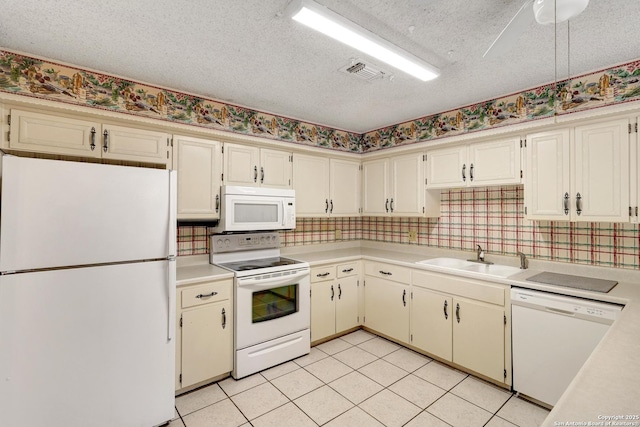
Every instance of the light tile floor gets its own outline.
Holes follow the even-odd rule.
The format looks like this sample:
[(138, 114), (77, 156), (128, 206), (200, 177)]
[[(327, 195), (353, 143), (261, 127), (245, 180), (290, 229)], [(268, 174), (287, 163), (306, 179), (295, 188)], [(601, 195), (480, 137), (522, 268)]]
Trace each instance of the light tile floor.
[(509, 392), (362, 330), (352, 333), (312, 348), (310, 354), (237, 381), (230, 378), (183, 395), (176, 398), (176, 415), (169, 427), (254, 426), (300, 427), (325, 425), (332, 427), (372, 427), (377, 426), (442, 427), (514, 427), (539, 426), (548, 414), (547, 410), (517, 397)]

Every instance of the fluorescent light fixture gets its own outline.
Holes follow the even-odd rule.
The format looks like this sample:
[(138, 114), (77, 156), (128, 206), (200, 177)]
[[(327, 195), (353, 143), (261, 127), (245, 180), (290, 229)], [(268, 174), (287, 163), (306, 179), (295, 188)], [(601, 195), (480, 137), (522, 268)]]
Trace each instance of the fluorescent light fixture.
[(287, 16), (328, 36), (409, 74), (423, 81), (431, 80), (439, 76), (441, 70), (405, 51), (367, 30), (323, 6), (311, 0), (293, 0), (286, 9)]

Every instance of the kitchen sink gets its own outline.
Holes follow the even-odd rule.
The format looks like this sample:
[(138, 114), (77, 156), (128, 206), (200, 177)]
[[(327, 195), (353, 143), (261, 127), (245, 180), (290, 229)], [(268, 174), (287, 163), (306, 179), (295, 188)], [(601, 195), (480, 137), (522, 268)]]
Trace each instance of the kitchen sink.
[(503, 265), (479, 263), (453, 258), (435, 258), (431, 259), (419, 261), (417, 263), (447, 270), (454, 270), (471, 272), (493, 277), (506, 278), (512, 275), (519, 273), (521, 270), (517, 267)]

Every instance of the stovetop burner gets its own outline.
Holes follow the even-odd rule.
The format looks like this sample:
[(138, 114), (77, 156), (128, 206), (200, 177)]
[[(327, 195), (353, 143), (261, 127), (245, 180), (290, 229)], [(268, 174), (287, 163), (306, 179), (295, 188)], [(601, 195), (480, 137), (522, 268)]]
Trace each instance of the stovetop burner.
[(299, 264), (302, 262), (282, 257), (275, 257), (269, 258), (256, 259), (241, 261), (218, 264), (222, 267), (235, 271), (245, 271), (265, 268), (282, 266), (295, 264)]

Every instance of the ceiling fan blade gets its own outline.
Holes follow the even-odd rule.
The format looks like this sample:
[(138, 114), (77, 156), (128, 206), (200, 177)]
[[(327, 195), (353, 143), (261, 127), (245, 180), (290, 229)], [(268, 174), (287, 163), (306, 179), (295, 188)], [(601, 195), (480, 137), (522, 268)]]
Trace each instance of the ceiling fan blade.
[(520, 36), (534, 20), (534, 16), (532, 6), (535, 0), (527, 0), (483, 55), (483, 58), (496, 58), (507, 52), (513, 47)]

